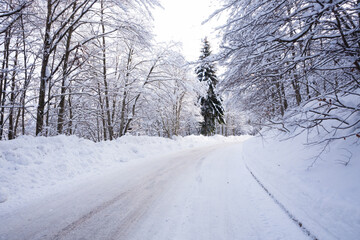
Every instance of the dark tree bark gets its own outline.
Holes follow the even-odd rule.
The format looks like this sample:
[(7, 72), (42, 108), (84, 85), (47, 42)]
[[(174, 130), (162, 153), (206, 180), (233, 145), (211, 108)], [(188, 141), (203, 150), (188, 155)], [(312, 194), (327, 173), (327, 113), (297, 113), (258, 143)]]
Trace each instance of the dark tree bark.
[(111, 118), (111, 113), (110, 106), (109, 101), (110, 103), (109, 96), (109, 91), (107, 77), (107, 68), (106, 63), (107, 65), (106, 58), (106, 41), (105, 36), (106, 30), (105, 32), (104, 13), (104, 0), (101, 0), (101, 19), (102, 39), (102, 54), (103, 74), (104, 91), (105, 97), (104, 96), (105, 105), (105, 109), (107, 121), (107, 130), (109, 134), (109, 140), (113, 140), (113, 128)]
[(9, 27), (5, 33), (4, 39), (5, 37), (4, 46), (4, 51), (3, 55), (2, 68), (0, 74), (0, 102), (1, 106), (0, 111), (0, 139), (1, 141), (3, 137), (3, 133), (5, 122), (5, 109), (6, 97), (6, 93), (8, 82), (8, 78), (9, 58), (10, 52), (11, 30)]
[(47, 14), (45, 26), (45, 32), (43, 44), (43, 52), (41, 66), (40, 78), (39, 97), (37, 110), (36, 127), (36, 135), (40, 135), (43, 129), (44, 120), (45, 100), (46, 85), (49, 80), (49, 72), (48, 65), (51, 52), (51, 38), (50, 34), (52, 23), (52, 17), (53, 11), (52, 13), (53, 1), (51, 0), (47, 0)]
[[(18, 63), (18, 50), (15, 50), (14, 64), (13, 67), (14, 68), (11, 80), (11, 86), (10, 101), (10, 105), (12, 105), (9, 110), (9, 118), (8, 116), (9, 122), (8, 139), (10, 140), (15, 138), (15, 123), (14, 125), (15, 115), (14, 113), (15, 109), (14, 110), (15, 102), (15, 95), (16, 77), (16, 70)], [(18, 48), (18, 44), (16, 44), (16, 49)]]
[[(70, 49), (73, 31), (74, 29), (73, 24), (69, 29), (67, 38), (65, 51), (63, 65), (62, 82), (61, 87), (59, 109), (58, 116), (57, 131), (58, 135), (63, 133), (64, 122), (65, 118), (65, 109), (66, 97), (65, 95), (67, 87), (66, 85), (68, 76), (68, 63), (70, 55)], [(73, 11), (75, 11), (76, 7), (76, 0), (73, 6)], [(71, 16), (71, 21), (73, 21), (75, 16)]]

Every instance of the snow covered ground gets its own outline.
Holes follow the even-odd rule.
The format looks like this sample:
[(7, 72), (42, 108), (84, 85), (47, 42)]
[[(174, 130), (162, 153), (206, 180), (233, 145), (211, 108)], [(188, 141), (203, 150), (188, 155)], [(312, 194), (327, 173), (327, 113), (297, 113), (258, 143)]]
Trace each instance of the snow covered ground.
[[(152, 239), (156, 240), (171, 239), (309, 239), (306, 230), (319, 239), (357, 239), (360, 235), (360, 158), (359, 146), (346, 140), (332, 144), (314, 164), (314, 157), (322, 148), (305, 146), (308, 137), (304, 134), (288, 140), (281, 140), (285, 137), (268, 133), (265, 138), (244, 136), (227, 138), (218, 136), (208, 138), (199, 136), (179, 137), (173, 140), (155, 137), (139, 137), (127, 136), (112, 142), (95, 143), (74, 137), (61, 136), (48, 138), (22, 137), (16, 140), (0, 142), (0, 239)], [(298, 223), (291, 220), (289, 215), (295, 218)], [(269, 191), (270, 197), (262, 187)]]
[(139, 161), (145, 161), (150, 158), (163, 155), (168, 153), (226, 142), (232, 142), (249, 137), (233, 137), (227, 138), (220, 136), (209, 138), (198, 136), (177, 137), (173, 139), (162, 138), (158, 137), (136, 136), (125, 136), (115, 141), (95, 143), (91, 141), (78, 138), (74, 136), (40, 137), (22, 136), (15, 140), (0, 142), (0, 203), (0, 212), (9, 210), (41, 196), (54, 192), (71, 184), (78, 179), (86, 179), (90, 178), (94, 175), (100, 175), (107, 171), (117, 168), (126, 166), (127, 162), (136, 160)]
[[(303, 145), (308, 141), (306, 132), (296, 137), (285, 140), (289, 136), (271, 133), (261, 137), (252, 138), (244, 143), (244, 161), (253, 173), (275, 197), (280, 202), (286, 207), (289, 212), (298, 218), (307, 229), (316, 234), (319, 239), (360, 239), (360, 151), (359, 144), (352, 139), (347, 139), (335, 142), (324, 149), (324, 145), (311, 146)], [(317, 160), (316, 158), (323, 151)]]

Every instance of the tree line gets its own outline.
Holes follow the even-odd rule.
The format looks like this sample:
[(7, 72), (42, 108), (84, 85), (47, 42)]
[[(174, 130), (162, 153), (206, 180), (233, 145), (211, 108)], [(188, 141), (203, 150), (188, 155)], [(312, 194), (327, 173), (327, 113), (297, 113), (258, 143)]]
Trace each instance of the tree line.
[[(219, 29), (223, 36), (219, 54), (208, 56), (202, 52), (196, 70), (198, 81), (194, 75), (194, 66), (187, 63), (176, 44), (161, 44), (153, 42), (151, 9), (160, 4), (154, 0), (0, 0), (0, 139), (11, 139), (24, 134), (47, 136), (62, 134), (75, 135), (96, 141), (111, 140), (130, 132), (135, 133), (170, 137), (176, 135), (221, 133), (225, 135), (245, 133), (243, 125), (252, 125), (247, 132), (254, 133), (267, 126), (289, 133), (296, 129), (322, 134), (322, 143), (338, 139), (360, 139), (360, 90), (360, 19), (359, 0), (260, 0), (223, 0), (223, 7), (215, 12), (210, 18), (224, 13), (228, 21)], [(215, 63), (220, 63), (224, 72), (219, 79), (212, 73)], [(223, 104), (215, 86), (220, 87), (224, 100)], [(209, 73), (210, 78), (200, 77), (205, 72)], [(210, 120), (201, 116), (212, 116)]]
[(132, 131), (141, 134), (167, 136), (192, 134), (198, 132), (198, 124), (200, 115), (197, 104), (198, 92), (197, 81), (192, 75), (193, 67), (189, 66), (180, 53), (179, 47), (175, 44), (161, 44), (153, 42), (151, 9), (160, 4), (155, 0), (21, 0), (1, 0), (0, 5), (0, 47), (1, 51), (0, 82), (0, 139), (13, 139), (20, 135), (29, 134), (40, 136), (51, 136), (61, 134), (75, 135), (96, 141), (112, 140)]

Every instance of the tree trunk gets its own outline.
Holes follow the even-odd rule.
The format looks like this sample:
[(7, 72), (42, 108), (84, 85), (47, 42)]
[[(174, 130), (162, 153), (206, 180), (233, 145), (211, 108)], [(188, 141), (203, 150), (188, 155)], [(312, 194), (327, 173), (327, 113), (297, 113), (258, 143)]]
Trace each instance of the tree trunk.
[(45, 104), (46, 86), (50, 77), (48, 71), (48, 64), (50, 56), (51, 44), (51, 39), (50, 34), (52, 22), (52, 0), (47, 0), (47, 16), (45, 26), (45, 32), (43, 46), (43, 55), (41, 64), (40, 81), (39, 95), (37, 111), (36, 128), (36, 135), (40, 135), (43, 131), (44, 117)]
[(10, 48), (10, 42), (11, 38), (10, 33), (11, 29), (9, 27), (5, 33), (4, 39), (5, 37), (4, 46), (4, 50), (2, 67), (0, 75), (0, 102), (1, 106), (0, 113), (0, 140), (2, 140), (4, 127), (5, 123), (5, 107), (4, 107), (6, 100), (6, 93), (7, 87), (9, 62)]
[(69, 89), (68, 103), (69, 107), (69, 117), (68, 130), (68, 134), (71, 135), (73, 134), (73, 112), (72, 108), (71, 93), (71, 89)]
[[(71, 25), (68, 32), (64, 57), (63, 67), (62, 80), (60, 96), (59, 110), (58, 114), (57, 131), (58, 135), (63, 133), (64, 122), (65, 118), (65, 107), (66, 97), (65, 95), (67, 87), (66, 85), (68, 81), (68, 62), (70, 54), (70, 48), (72, 35), (74, 28), (73, 30), (73, 25)], [(76, 4), (76, 0), (73, 6), (73, 11), (75, 11), (77, 5)], [(72, 14), (71, 18), (71, 22), (73, 21), (74, 17)]]
[(105, 1), (101, 0), (101, 17), (102, 37), (102, 53), (103, 73), (104, 90), (105, 96), (105, 109), (107, 120), (107, 128), (109, 135), (109, 140), (113, 140), (113, 128), (111, 120), (111, 114), (109, 100), (109, 92), (107, 78), (106, 54), (106, 45), (105, 32), (104, 13), (104, 2)]
[[(15, 131), (14, 120), (15, 116), (14, 112), (15, 100), (15, 89), (16, 83), (15, 85), (16, 75), (16, 70), (18, 62), (18, 50), (15, 50), (14, 66), (12, 67), (14, 68), (13, 73), (11, 80), (11, 88), (10, 99), (10, 103), (12, 106), (9, 111), (9, 124), (8, 139), (10, 140), (15, 138)], [(18, 49), (18, 42), (16, 45), (16, 49)]]
[[(26, 45), (25, 28), (22, 14), (20, 20), (21, 22), (22, 37), (23, 51), (24, 71), (24, 84), (22, 96), (20, 101), (22, 106), (21, 111), (22, 135), (25, 135), (25, 103), (27, 87), (28, 87), (30, 79), (29, 80), (27, 62)], [(33, 69), (35, 65), (34, 63), (33, 67)], [(20, 112), (20, 107), (19, 110)]]
[(101, 87), (99, 81), (98, 84), (98, 92), (99, 102), (101, 113), (100, 115), (101, 117), (103, 128), (103, 139), (106, 140), (107, 140), (107, 133), (106, 124), (104, 108), (102, 99), (101, 94)]
[(125, 126), (125, 112), (127, 104), (126, 103), (128, 91), (127, 86), (128, 88), (128, 84), (130, 73), (130, 67), (132, 60), (133, 49), (129, 47), (129, 51), (127, 61), (127, 72), (125, 78), (123, 95), (122, 102), (120, 117), (120, 128), (119, 133), (120, 131), (120, 136), (123, 136), (125, 133), (126, 135)]
[(298, 106), (299, 106), (302, 100), (300, 89), (300, 86), (296, 76), (295, 75), (293, 81), (292, 79), (292, 84), (295, 94), (296, 102)]

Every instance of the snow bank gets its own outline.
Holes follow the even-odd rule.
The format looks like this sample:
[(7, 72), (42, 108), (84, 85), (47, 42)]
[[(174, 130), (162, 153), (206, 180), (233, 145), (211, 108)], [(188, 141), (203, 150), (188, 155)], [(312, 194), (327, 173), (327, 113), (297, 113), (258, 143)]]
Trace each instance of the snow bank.
[[(271, 193), (295, 216), (313, 233), (320, 239), (358, 239), (360, 235), (360, 148), (354, 139), (347, 139), (334, 142), (328, 146), (321, 145), (309, 147), (305, 145), (308, 136), (304, 133), (291, 139), (284, 140), (285, 136), (280, 136), (270, 133), (264, 138), (252, 138), (244, 143), (244, 159), (249, 168)], [(321, 153), (320, 157), (316, 158)]]
[(71, 136), (41, 137), (23, 136), (11, 141), (0, 141), (0, 209), (6, 205), (16, 205), (35, 197), (46, 193), (50, 188), (54, 188), (60, 183), (70, 184), (73, 179), (91, 174), (100, 174), (107, 169), (113, 169), (117, 167), (121, 167), (126, 161), (145, 159), (152, 157), (173, 152), (197, 147), (225, 142), (240, 141), (240, 137), (230, 137), (226, 138), (221, 136), (207, 137), (198, 136), (178, 137), (171, 139), (167, 139), (158, 137), (136, 136), (125, 136), (114, 141), (95, 143), (91, 141)]

